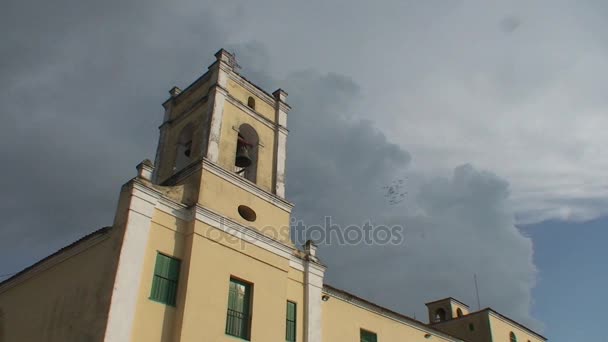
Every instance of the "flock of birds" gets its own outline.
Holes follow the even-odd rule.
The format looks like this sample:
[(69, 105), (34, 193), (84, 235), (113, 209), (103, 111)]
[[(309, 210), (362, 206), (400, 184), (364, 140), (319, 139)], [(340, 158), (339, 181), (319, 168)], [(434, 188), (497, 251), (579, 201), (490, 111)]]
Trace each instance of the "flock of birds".
[(407, 193), (405, 189), (405, 179), (397, 179), (393, 181), (388, 185), (384, 186), (383, 188), (385, 192), (385, 197), (390, 205), (395, 205), (405, 200)]

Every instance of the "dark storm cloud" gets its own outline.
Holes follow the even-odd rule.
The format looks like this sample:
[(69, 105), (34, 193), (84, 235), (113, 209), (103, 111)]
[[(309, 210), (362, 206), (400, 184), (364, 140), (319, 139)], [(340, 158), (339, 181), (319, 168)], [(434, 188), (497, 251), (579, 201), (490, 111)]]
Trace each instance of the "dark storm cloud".
[[(343, 246), (335, 242), (321, 246), (322, 259), (329, 267), (326, 280), (402, 312), (425, 319), (423, 302), (451, 296), (464, 300), (476, 309), (473, 275), (479, 278), (481, 302), (536, 328), (542, 328), (541, 324), (530, 316), (531, 290), (535, 283), (536, 270), (532, 260), (532, 242), (517, 230), (509, 200), (509, 183), (490, 172), (479, 170), (468, 164), (456, 167), (449, 177), (426, 177), (409, 170), (410, 163), (415, 164), (408, 152), (387, 140), (372, 122), (359, 118), (371, 112), (361, 104), (359, 86), (350, 78), (332, 73), (324, 74), (311, 70), (290, 74), (285, 80), (277, 81), (270, 77), (271, 72), (253, 68), (250, 77), (259, 77), (264, 83), (284, 87), (290, 94), (288, 99), (293, 108), (288, 117), (289, 137), (287, 175), (287, 196), (297, 204), (293, 215), (308, 225), (322, 223), (327, 215), (343, 229), (350, 224), (399, 225), (404, 227), (404, 242), (395, 246), (359, 245)], [(396, 180), (405, 180), (409, 196), (405, 201), (393, 204), (387, 199), (385, 186)], [(264, 56), (263, 47), (257, 44), (236, 50), (245, 65), (264, 65), (256, 56)]]
[[(214, 53), (240, 24), (240, 20), (222, 20), (231, 16), (243, 19), (243, 11), (228, 5), (217, 13), (206, 10), (210, 7), (196, 3), (144, 2), (55, 2), (51, 4), (23, 1), (10, 3), (3, 9), (0, 27), (6, 38), (0, 48), (2, 58), (0, 100), (4, 122), (0, 127), (0, 157), (3, 161), (0, 202), (3, 225), (0, 234), (0, 274), (18, 269), (83, 234), (111, 223), (120, 185), (134, 175), (134, 167), (141, 159), (153, 157), (162, 112), (160, 105), (171, 85), (185, 86), (206, 70)], [(407, 151), (388, 140), (374, 122), (380, 118), (378, 110), (365, 100), (360, 85), (347, 76), (310, 69), (290, 73), (285, 77), (271, 77), (279, 72), (270, 60), (266, 42), (238, 43), (232, 45), (246, 74), (269, 90), (281, 87), (290, 92), (289, 101), (295, 109), (289, 114), (288, 177), (288, 197), (296, 203), (295, 216), (313, 224), (330, 214), (338, 224), (360, 223), (366, 219), (378, 224), (402, 224), (406, 229), (405, 244), (388, 248), (322, 246), (322, 256), (329, 267), (328, 280), (400, 311), (421, 315), (422, 301), (452, 295), (473, 304), (471, 286), (473, 272), (479, 275), (483, 303), (529, 323), (530, 290), (534, 283), (531, 243), (514, 228), (509, 206), (507, 182), (494, 175), (468, 166), (457, 167), (451, 177), (427, 177), (407, 170), (415, 162)], [(400, 206), (389, 205), (382, 187), (407, 176), (410, 198)]]
[[(144, 158), (153, 158), (158, 127), (162, 117), (161, 104), (173, 82), (188, 83), (205, 71), (213, 54), (224, 38), (221, 24), (215, 22), (213, 14), (202, 10), (183, 13), (166, 2), (98, 2), (60, 1), (52, 3), (21, 1), (8, 3), (3, 9), (0, 29), (4, 38), (0, 50), (2, 83), (0, 87), (0, 98), (3, 122), (0, 128), (0, 156), (3, 161), (3, 171), (0, 179), (3, 225), (0, 234), (0, 251), (5, 257), (0, 267), (0, 274), (16, 270), (60, 247), (68, 241), (102, 226), (111, 224), (120, 185), (134, 175), (134, 166)], [(182, 25), (168, 25), (166, 17), (181, 15)]]

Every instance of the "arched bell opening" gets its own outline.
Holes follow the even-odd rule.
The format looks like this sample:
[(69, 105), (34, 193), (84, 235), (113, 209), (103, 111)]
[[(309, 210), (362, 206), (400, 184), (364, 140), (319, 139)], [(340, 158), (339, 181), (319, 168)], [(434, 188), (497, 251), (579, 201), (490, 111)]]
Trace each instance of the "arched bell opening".
[(177, 142), (175, 160), (174, 167), (174, 171), (179, 171), (190, 163), (192, 159), (192, 145), (193, 133), (194, 129), (192, 124), (189, 124), (183, 128), (178, 137)]
[(435, 311), (435, 322), (441, 322), (446, 320), (447, 314), (446, 316), (446, 311), (442, 308), (440, 308)]
[(257, 133), (254, 128), (247, 124), (242, 124), (238, 130), (235, 159), (235, 171), (243, 177), (255, 183), (257, 176), (258, 153), (259, 143), (259, 138)]

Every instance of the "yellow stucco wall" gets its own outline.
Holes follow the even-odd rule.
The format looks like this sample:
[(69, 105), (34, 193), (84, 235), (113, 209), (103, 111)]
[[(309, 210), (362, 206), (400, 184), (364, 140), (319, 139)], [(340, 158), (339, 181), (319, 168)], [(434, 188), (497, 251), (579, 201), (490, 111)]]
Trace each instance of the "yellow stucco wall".
[[(471, 342), (492, 342), (491, 337), (488, 316), (487, 312), (481, 312), (471, 315), (467, 315), (458, 319), (448, 320), (438, 324), (434, 324), (433, 327), (439, 330)], [(473, 330), (470, 329), (470, 324), (472, 324)]]
[[(361, 328), (362, 329), (376, 333), (379, 342), (407, 341), (412, 342), (420, 341), (429, 342), (424, 336), (427, 332), (383, 316), (371, 311), (357, 306), (335, 297), (331, 297), (328, 301), (322, 303), (323, 337), (323, 341), (359, 341)], [(440, 336), (433, 335), (433, 341), (450, 341)]]
[(204, 98), (208, 94), (209, 88), (209, 80), (213, 74), (207, 73), (197, 80), (190, 86), (183, 91), (180, 95), (173, 103), (173, 109), (171, 117), (172, 119), (180, 115), (185, 111), (187, 111), (191, 108), (196, 105), (197, 102)]
[[(199, 221), (187, 223), (176, 219), (169, 215), (157, 211), (154, 216), (145, 261), (133, 332), (132, 341), (234, 341), (235, 337), (225, 335), (225, 327), (230, 276), (253, 283), (251, 339), (255, 341), (279, 341), (284, 339), (285, 329), (286, 301), (291, 300), (298, 303), (298, 316), (303, 317), (303, 299), (302, 272), (289, 267), (289, 260), (249, 243), (238, 240)], [(175, 308), (149, 300), (157, 251), (182, 259), (178, 292), (178, 300)], [(302, 322), (298, 319), (298, 335), (302, 338)]]
[(270, 105), (262, 99), (258, 97), (248, 90), (236, 82), (231, 79), (229, 79), (227, 83), (227, 89), (230, 95), (242, 103), (247, 105), (249, 96), (255, 98), (255, 111), (270, 120), (275, 122), (275, 109)]
[(451, 304), (452, 316), (454, 318), (459, 317), (458, 314), (458, 309), (460, 309), (461, 310), (463, 315), (467, 315), (469, 313), (469, 309), (467, 307), (456, 302), (452, 302)]
[[(199, 202), (201, 205), (238, 222), (243, 225), (253, 227), (267, 235), (285, 243), (291, 245), (289, 226), (290, 214), (284, 210), (271, 203), (252, 194), (233, 184), (226, 181), (207, 170), (203, 170), (201, 186), (202, 189), (199, 195)], [(238, 205), (245, 205), (256, 211), (256, 220), (253, 222), (248, 221), (241, 217), (238, 211)]]
[(113, 230), (101, 236), (94, 237), (89, 241), (94, 243), (90, 247), (64, 260), (68, 251), (45, 261), (14, 282), (8, 283), (0, 288), (0, 308), (4, 314), (4, 341), (49, 341), (102, 341), (105, 329), (119, 245), (118, 230)]
[(287, 300), (291, 301), (296, 303), (296, 341), (304, 341), (304, 324), (303, 326), (304, 318), (304, 274), (300, 271), (290, 267), (288, 274), (287, 289)]
[(510, 342), (510, 337), (509, 333), (514, 332), (516, 336), (518, 342), (543, 342), (543, 340), (536, 337), (525, 330), (517, 326), (506, 321), (490, 315), (489, 320), (491, 329), (492, 339), (493, 342)]

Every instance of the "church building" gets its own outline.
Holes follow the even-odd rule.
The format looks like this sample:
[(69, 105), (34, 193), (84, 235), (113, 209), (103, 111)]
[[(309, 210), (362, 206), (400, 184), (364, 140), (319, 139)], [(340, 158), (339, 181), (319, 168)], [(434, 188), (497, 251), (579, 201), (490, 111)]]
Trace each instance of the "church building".
[(222, 48), (206, 72), (184, 90), (173, 86), (164, 104), (164, 114), (154, 163), (146, 159), (137, 166), (137, 175), (122, 186), (113, 225), (98, 230), (49, 256), (0, 283), (0, 342), (102, 342), (197, 342), (245, 341), (264, 342), (416, 342), (464, 341), (539, 342), (547, 340), (539, 334), (489, 308), (473, 312), (464, 304), (450, 297), (427, 304), (430, 322), (424, 323), (323, 283), (327, 268), (317, 256), (317, 247), (309, 241), (300, 249), (290, 239), (290, 216), (294, 205), (285, 197), (287, 125), (290, 108), (285, 91), (279, 89), (269, 94), (236, 72), (234, 56)]

